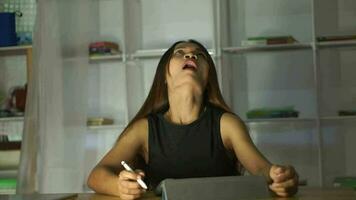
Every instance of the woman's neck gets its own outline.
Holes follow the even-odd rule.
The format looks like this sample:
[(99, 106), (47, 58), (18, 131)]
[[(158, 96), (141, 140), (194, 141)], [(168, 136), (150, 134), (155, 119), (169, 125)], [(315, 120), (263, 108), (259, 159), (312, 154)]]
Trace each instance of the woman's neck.
[(194, 94), (193, 92), (183, 91), (181, 92), (174, 92), (173, 94), (169, 94), (168, 98), (169, 100), (169, 105), (170, 105), (168, 110), (165, 114), (165, 118), (173, 123), (178, 124), (187, 124), (191, 123), (196, 120), (197, 120), (201, 112), (204, 108), (202, 107), (203, 103), (203, 98), (201, 94)]

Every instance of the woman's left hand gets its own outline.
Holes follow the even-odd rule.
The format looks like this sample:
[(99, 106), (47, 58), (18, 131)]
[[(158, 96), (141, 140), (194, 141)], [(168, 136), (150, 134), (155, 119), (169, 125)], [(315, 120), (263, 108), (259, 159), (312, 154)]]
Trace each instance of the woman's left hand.
[(298, 175), (294, 168), (291, 166), (286, 166), (272, 165), (271, 169), (270, 167), (269, 175), (272, 180), (272, 182), (269, 186), (270, 189), (279, 196), (284, 197), (288, 197), (294, 195), (298, 190)]

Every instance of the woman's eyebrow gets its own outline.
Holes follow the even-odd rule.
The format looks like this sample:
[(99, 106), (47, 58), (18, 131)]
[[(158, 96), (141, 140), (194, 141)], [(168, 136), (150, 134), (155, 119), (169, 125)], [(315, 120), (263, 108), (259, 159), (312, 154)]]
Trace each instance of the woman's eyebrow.
[[(175, 49), (174, 52), (181, 51), (183, 51), (189, 47), (179, 47)], [(193, 52), (202, 52), (204, 51), (200, 48), (198, 47), (194, 49)]]
[(180, 52), (184, 53), (184, 50), (180, 48), (176, 49), (173, 51), (175, 53)]

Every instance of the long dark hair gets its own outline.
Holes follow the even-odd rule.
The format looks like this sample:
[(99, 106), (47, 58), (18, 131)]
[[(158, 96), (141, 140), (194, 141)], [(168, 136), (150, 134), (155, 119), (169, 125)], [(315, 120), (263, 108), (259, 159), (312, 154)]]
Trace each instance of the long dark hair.
[(168, 91), (166, 81), (166, 74), (168, 67), (170, 61), (175, 48), (177, 44), (184, 43), (192, 43), (198, 46), (202, 50), (206, 57), (209, 67), (208, 78), (207, 85), (204, 92), (205, 96), (205, 102), (209, 102), (214, 105), (221, 108), (227, 112), (232, 112), (225, 102), (223, 98), (219, 87), (217, 75), (215, 65), (213, 61), (206, 48), (200, 43), (191, 39), (186, 41), (179, 41), (174, 43), (163, 55), (160, 60), (158, 64), (153, 82), (149, 93), (144, 103), (138, 112), (135, 116), (129, 123), (127, 127), (130, 127), (132, 124), (140, 119), (147, 117), (150, 113), (156, 113), (160, 111), (164, 108), (169, 106), (168, 97)]
[[(216, 70), (215, 65), (212, 58), (206, 48), (200, 43), (191, 39), (186, 41), (180, 41), (176, 42), (164, 53), (159, 62), (150, 91), (144, 103), (138, 112), (135, 116), (129, 123), (123, 132), (133, 124), (137, 121), (143, 118), (146, 118), (149, 114), (153, 114), (161, 111), (169, 107), (168, 96), (168, 90), (166, 82), (166, 75), (169, 63), (171, 59), (176, 46), (181, 43), (192, 43), (198, 46), (202, 50), (205, 55), (207, 62), (209, 66), (208, 79), (206, 87), (204, 93), (204, 98), (203, 102), (208, 102), (222, 109), (227, 112), (232, 113), (231, 109), (225, 102), (223, 98), (219, 87), (217, 74)], [(238, 160), (237, 165), (237, 169), (238, 173), (243, 174), (244, 168)], [(122, 133), (119, 138), (124, 135)]]

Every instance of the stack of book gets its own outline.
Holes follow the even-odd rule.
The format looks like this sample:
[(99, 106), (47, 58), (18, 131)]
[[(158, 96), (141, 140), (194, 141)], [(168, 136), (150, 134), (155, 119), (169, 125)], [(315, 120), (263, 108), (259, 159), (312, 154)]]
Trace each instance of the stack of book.
[(337, 41), (341, 41), (356, 40), (356, 35), (339, 35), (337, 36), (320, 36), (316, 38), (318, 42), (328, 42)]
[(293, 36), (263, 36), (259, 37), (250, 37), (246, 39), (248, 40), (243, 40), (241, 43), (242, 46), (251, 46), (262, 45), (266, 45), (285, 44), (290, 44), (298, 42)]
[(106, 41), (101, 41), (99, 42), (94, 42), (89, 45), (89, 55), (92, 57), (98, 56), (115, 55), (120, 54), (121, 52), (117, 43)]

